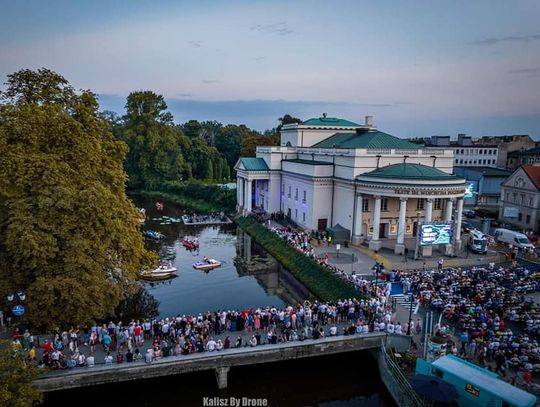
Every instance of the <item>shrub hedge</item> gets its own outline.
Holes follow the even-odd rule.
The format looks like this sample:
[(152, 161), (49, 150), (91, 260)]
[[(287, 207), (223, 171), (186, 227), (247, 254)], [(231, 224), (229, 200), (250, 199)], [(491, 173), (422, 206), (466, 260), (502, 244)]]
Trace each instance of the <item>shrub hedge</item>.
[(312, 293), (322, 301), (332, 301), (354, 297), (359, 298), (364, 296), (351, 286), (336, 276), (329, 272), (315, 261), (300, 252), (260, 224), (258, 221), (251, 217), (239, 217), (234, 220), (240, 227), (249, 234), (300, 281)]

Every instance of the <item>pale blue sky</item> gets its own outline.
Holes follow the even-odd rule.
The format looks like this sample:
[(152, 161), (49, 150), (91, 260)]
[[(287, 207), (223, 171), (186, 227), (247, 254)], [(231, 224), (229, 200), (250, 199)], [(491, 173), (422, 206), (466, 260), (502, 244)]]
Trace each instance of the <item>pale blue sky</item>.
[(240, 123), (259, 129), (275, 127), (277, 117), (287, 113), (306, 119), (323, 113), (358, 121), (372, 113), (379, 128), (402, 137), (464, 132), (472, 135), (526, 133), (540, 139), (540, 1), (437, 1), (290, 1), (218, 1), (100, 1), (12, 1), (0, 0), (0, 77), (22, 68), (48, 67), (61, 73), (77, 87), (91, 89), (99, 94), (102, 107), (122, 113), (125, 97), (131, 90), (150, 89), (164, 95), (177, 122), (193, 119)]

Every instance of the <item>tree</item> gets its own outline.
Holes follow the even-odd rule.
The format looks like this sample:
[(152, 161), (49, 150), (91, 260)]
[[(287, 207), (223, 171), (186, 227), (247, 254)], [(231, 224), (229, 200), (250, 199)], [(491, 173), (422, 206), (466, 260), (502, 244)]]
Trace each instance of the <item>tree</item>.
[(298, 118), (296, 118), (288, 114), (285, 114), (283, 117), (279, 118), (278, 119), (278, 120), (280, 123), (277, 128), (277, 132), (280, 132), (282, 127), (285, 125), (289, 124), (298, 123), (298, 124), (302, 123), (302, 120)]
[(76, 92), (63, 77), (46, 69), (33, 72), (25, 70), (8, 76), (7, 89), (0, 96), (0, 267), (3, 277), (0, 281), (0, 295), (22, 289), (27, 292), (27, 320), (35, 326), (48, 327), (88, 323), (111, 314), (121, 299), (137, 288), (136, 281), (142, 268), (152, 267), (156, 257), (144, 249), (144, 241), (139, 229), (137, 210), (125, 194), (126, 175), (122, 166), (126, 151), (126, 145), (113, 139), (109, 125), (97, 111), (98, 105), (95, 95), (89, 91)]
[(37, 368), (27, 365), (24, 354), (20, 351), (15, 351), (12, 346), (12, 342), (5, 340), (0, 340), (0, 405), (14, 407), (28, 407), (40, 402), (42, 398), (42, 394), (32, 386), (32, 382), (38, 376), (39, 372)]
[(182, 152), (189, 150), (190, 145), (189, 141), (178, 128), (173, 125), (171, 113), (166, 112), (167, 106), (162, 96), (149, 91), (132, 92), (127, 98), (126, 109), (122, 127), (118, 132), (118, 138), (128, 145), (128, 152), (125, 167), (129, 177), (129, 185), (134, 188), (142, 187), (151, 190), (158, 189), (162, 182), (182, 180), (189, 172)]

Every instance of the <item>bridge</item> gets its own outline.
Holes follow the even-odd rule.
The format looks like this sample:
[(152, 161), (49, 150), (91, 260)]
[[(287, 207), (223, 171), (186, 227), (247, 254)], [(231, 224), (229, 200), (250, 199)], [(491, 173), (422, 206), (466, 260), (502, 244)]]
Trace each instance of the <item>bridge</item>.
[(303, 341), (299, 341), (275, 344), (268, 344), (250, 347), (166, 357), (148, 364), (141, 361), (137, 362), (109, 365), (97, 365), (93, 367), (83, 367), (66, 370), (48, 372), (35, 380), (34, 385), (43, 392), (48, 392), (67, 389), (174, 375), (206, 370), (214, 370), (216, 377), (218, 388), (224, 390), (227, 386), (227, 375), (229, 370), (236, 366), (251, 365), (340, 353), (364, 350), (379, 350), (382, 343), (388, 348), (394, 348), (399, 351), (409, 350), (410, 337), (405, 335), (390, 335), (382, 332), (329, 337), (316, 340), (310, 339)]

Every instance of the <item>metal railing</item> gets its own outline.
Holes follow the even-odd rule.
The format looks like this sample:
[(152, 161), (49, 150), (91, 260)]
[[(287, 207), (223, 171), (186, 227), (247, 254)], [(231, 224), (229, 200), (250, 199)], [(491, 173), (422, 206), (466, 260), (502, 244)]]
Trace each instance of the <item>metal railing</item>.
[(378, 358), (379, 369), (381, 377), (387, 388), (396, 402), (401, 407), (427, 407), (428, 405), (412, 388), (409, 382), (393, 359), (388, 354), (384, 342), (382, 342)]

